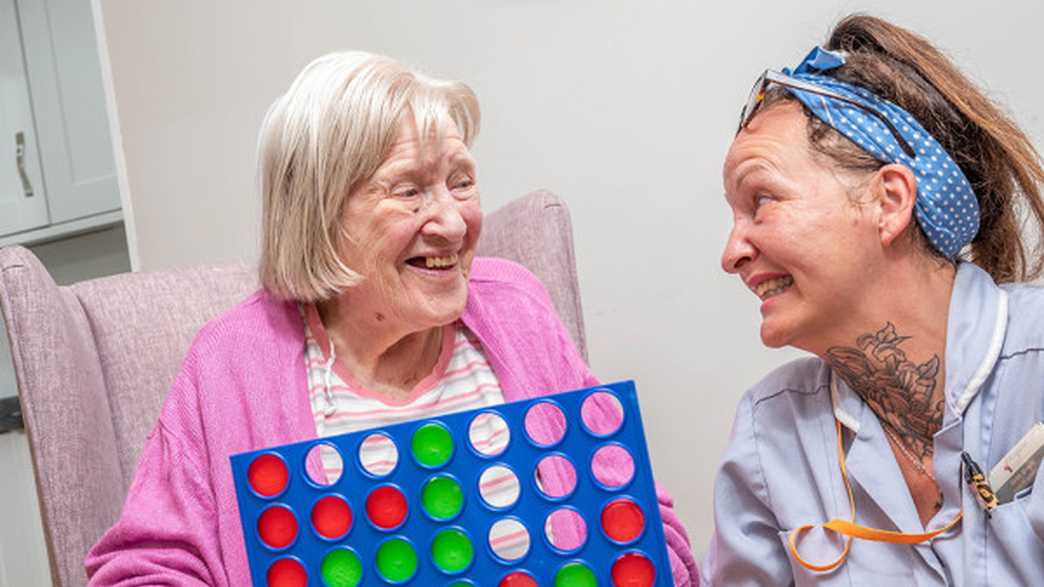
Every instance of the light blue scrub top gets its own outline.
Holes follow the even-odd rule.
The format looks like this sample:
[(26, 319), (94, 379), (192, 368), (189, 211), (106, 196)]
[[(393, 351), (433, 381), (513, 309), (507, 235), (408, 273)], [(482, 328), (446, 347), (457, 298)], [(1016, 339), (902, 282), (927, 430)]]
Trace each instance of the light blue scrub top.
[[(875, 528), (913, 533), (925, 532), (882, 426), (872, 410), (818, 358), (799, 360), (779, 368), (746, 393), (738, 409), (730, 443), (715, 482), (715, 531), (701, 571), (702, 585), (957, 586), (1044, 586), (1044, 475), (1038, 470), (1034, 485), (994, 511), (989, 521), (961, 476), (960, 452), (965, 449), (986, 474), (1035, 423), (1044, 420), (1044, 288), (1022, 285), (997, 286), (986, 272), (971, 263), (959, 264), (949, 310), (945, 361), (946, 405), (942, 427), (934, 438), (934, 473), (944, 496), (944, 506), (925, 527), (930, 531), (946, 525), (963, 509), (964, 519), (956, 528), (926, 543), (911, 546), (855, 539), (846, 563), (832, 572), (810, 572), (793, 559), (787, 546), (790, 529), (809, 523), (821, 524), (833, 518), (850, 519), (850, 507), (839, 468), (835, 419), (841, 422), (858, 523)], [(822, 564), (836, 559), (844, 541), (818, 527), (799, 540), (799, 554), (809, 563)]]

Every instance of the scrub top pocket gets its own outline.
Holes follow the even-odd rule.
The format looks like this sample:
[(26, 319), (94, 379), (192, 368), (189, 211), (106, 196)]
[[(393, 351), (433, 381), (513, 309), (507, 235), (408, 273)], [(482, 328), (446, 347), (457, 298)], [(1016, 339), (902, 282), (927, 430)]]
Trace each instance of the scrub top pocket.
[(1044, 575), (1044, 543), (1034, 530), (1030, 522), (1028, 507), (1034, 494), (1032, 486), (1017, 494), (1012, 501), (999, 506), (993, 511), (990, 519), (986, 521), (987, 534), (985, 551), (987, 576), (994, 585), (1034, 585), (1039, 583)]

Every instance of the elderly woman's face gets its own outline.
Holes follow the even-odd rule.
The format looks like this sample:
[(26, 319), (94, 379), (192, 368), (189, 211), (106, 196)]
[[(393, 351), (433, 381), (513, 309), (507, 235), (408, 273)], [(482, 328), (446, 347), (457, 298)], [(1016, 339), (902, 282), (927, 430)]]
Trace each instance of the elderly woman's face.
[(446, 123), (441, 138), (429, 138), (422, 153), (415, 123), (407, 116), (388, 155), (373, 176), (359, 185), (349, 194), (344, 213), (344, 230), (347, 235), (343, 248), (343, 259), (349, 267), (363, 275), (365, 281), (348, 291), (349, 302), (373, 309), (376, 321), (392, 320), (418, 330), (447, 324), (459, 318), (467, 302), (467, 278), (481, 228), (482, 219), (473, 158), (453, 122)]
[(879, 257), (880, 244), (874, 219), (851, 201), (851, 190), (859, 181), (834, 168), (822, 158), (814, 155), (807, 139), (806, 117), (797, 104), (785, 103), (762, 112), (735, 138), (724, 163), (724, 184), (727, 202), (733, 212), (733, 226), (721, 259), (723, 270), (738, 275), (760, 300), (762, 342), (771, 347), (789, 345), (807, 349), (816, 347), (816, 342), (854, 316), (853, 312)]

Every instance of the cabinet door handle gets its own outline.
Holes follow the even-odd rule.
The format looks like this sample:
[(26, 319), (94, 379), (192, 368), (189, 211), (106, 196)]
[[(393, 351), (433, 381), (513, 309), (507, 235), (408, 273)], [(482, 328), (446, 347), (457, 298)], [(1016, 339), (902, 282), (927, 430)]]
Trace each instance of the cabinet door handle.
[(25, 197), (33, 197), (34, 193), (31, 183), (25, 169), (25, 145), (24, 132), (19, 131), (15, 133), (16, 145), (16, 164), (21, 181)]

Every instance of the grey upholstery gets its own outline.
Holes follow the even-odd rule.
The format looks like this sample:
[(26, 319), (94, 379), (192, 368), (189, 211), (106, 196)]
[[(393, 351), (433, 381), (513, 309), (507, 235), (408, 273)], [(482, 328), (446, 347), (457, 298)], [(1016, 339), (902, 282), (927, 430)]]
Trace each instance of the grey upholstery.
[[(82, 562), (87, 550), (117, 518), (145, 437), (152, 427), (183, 355), (200, 326), (257, 289), (255, 271), (245, 266), (195, 268), (168, 272), (122, 274), (59, 288), (32, 252), (20, 247), (0, 248), (0, 294), (34, 466), (54, 584), (66, 587), (86, 584)], [(551, 193), (542, 190), (520, 198), (486, 217), (479, 249), (481, 255), (505, 257), (520, 262), (540, 277), (581, 352), (585, 353), (582, 313), (575, 267), (570, 218), (565, 205)]]

